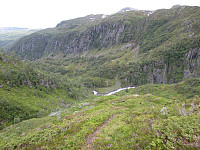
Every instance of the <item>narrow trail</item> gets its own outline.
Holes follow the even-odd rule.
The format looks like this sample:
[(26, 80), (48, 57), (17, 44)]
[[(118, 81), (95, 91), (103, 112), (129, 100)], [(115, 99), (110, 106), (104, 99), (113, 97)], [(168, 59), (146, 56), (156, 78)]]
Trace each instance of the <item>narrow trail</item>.
[(96, 138), (97, 140), (97, 134), (101, 133), (101, 130), (106, 127), (107, 124), (111, 122), (116, 115), (113, 115), (107, 119), (101, 126), (97, 127), (98, 128), (94, 131), (95, 132), (89, 135), (87, 140), (84, 144), (84, 148), (82, 149), (86, 148), (84, 149), (89, 149), (90, 150), (94, 148), (94, 142)]

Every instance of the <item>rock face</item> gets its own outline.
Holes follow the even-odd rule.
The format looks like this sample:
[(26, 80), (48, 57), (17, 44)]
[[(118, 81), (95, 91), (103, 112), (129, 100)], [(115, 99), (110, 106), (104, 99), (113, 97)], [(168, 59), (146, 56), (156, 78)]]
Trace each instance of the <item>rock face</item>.
[[(27, 37), (25, 37), (19, 40), (19, 43), (18, 42), (14, 44), (14, 51), (22, 57), (29, 59), (29, 58), (36, 59), (40, 58), (44, 55), (46, 46), (47, 46), (49, 39), (50, 41), (50, 36), (46, 35), (37, 35), (37, 33), (35, 34), (30, 35), (30, 39), (29, 36)], [(22, 44), (20, 41), (23, 41)], [(13, 48), (12, 46), (11, 51)]]
[(48, 43), (48, 44), (45, 49), (47, 51), (45, 52), (52, 51), (56, 51), (59, 49), (68, 54), (69, 53), (78, 53), (92, 49), (98, 48), (101, 47), (110, 46), (115, 44), (119, 42), (120, 41), (120, 37), (124, 31), (125, 29), (126, 31), (125, 26), (121, 25), (123, 24), (119, 22), (120, 23), (112, 24), (111, 23), (110, 27), (106, 27), (106, 25), (102, 23), (98, 25), (93, 26), (89, 28), (84, 31), (79, 32), (75, 31), (67, 34), (62, 37), (57, 38)]
[(163, 59), (149, 63), (150, 64), (143, 64), (137, 68), (133, 68), (134, 73), (130, 74), (127, 74), (127, 83), (136, 84), (144, 84), (148, 83), (155, 84), (166, 83), (170, 83), (170, 84), (179, 82), (186, 78), (191, 78), (200, 77), (200, 48), (190, 49), (187, 53), (186, 52), (182, 60), (178, 60), (174, 62), (171, 63), (167, 62)]
[(184, 69), (184, 78), (199, 77), (200, 75), (200, 48), (196, 48), (196, 49), (191, 50), (187, 53), (185, 54), (186, 58), (186, 60), (184, 62), (184, 66), (187, 66)]
[[(76, 20), (84, 21), (84, 18), (80, 18), (69, 21), (59, 23), (56, 28), (43, 30), (28, 36), (22, 38), (11, 47), (10, 51), (14, 51), (18, 54), (25, 58), (33, 60), (41, 58), (42, 56), (47, 55), (61, 51), (66, 54), (79, 53), (89, 50), (104, 47), (108, 47), (117, 44), (124, 43), (128, 42), (132, 40), (136, 40), (138, 37), (136, 33), (141, 30), (141, 29), (146, 17), (146, 12), (129, 12), (129, 15), (134, 15), (128, 18), (122, 14), (117, 14), (109, 17), (103, 18), (98, 18), (94, 21), (88, 20), (88, 22), (82, 25)], [(96, 16), (90, 16), (93, 20)], [(88, 16), (84, 17), (87, 21)]]

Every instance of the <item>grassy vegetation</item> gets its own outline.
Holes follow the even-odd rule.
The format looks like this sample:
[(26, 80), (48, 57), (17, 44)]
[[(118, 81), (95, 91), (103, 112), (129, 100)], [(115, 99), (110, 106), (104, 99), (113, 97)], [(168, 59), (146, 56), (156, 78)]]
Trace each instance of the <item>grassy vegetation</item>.
[[(172, 85), (150, 85), (142, 86), (119, 93), (120, 96), (112, 96), (98, 97), (94, 99), (87, 100), (78, 104), (74, 105), (62, 112), (58, 115), (53, 117), (46, 117), (38, 119), (31, 119), (14, 125), (1, 131), (0, 136), (0, 147), (3, 149), (35, 149), (39, 148), (46, 149), (115, 149), (195, 149), (199, 148), (200, 125), (199, 114), (199, 107), (200, 103), (199, 92), (199, 83), (200, 79), (189, 79), (181, 83)], [(95, 133), (93, 142), (88, 142), (88, 141), (93, 133)], [(180, 89), (184, 87), (188, 87), (192, 90)], [(198, 92), (194, 94), (193, 89), (197, 89)], [(162, 110), (164, 106), (166, 109), (163, 114)], [(188, 97), (186, 98), (184, 93), (188, 93)], [(136, 92), (140, 95), (135, 95)]]
[(180, 82), (176, 84), (170, 84), (172, 85), (166, 84), (148, 84), (141, 86), (140, 86), (133, 90), (134, 89), (130, 89), (128, 93), (126, 91), (122, 91), (122, 92), (115, 94), (119, 96), (121, 95), (128, 94), (142, 94), (142, 95), (151, 93), (157, 96), (161, 96), (166, 98), (168, 99), (172, 98), (171, 99), (175, 98), (180, 97), (180, 99), (184, 100), (184, 98), (187, 99), (197, 96), (197, 98), (200, 94), (200, 79), (198, 78), (192, 78), (190, 79), (186, 79), (182, 82)]

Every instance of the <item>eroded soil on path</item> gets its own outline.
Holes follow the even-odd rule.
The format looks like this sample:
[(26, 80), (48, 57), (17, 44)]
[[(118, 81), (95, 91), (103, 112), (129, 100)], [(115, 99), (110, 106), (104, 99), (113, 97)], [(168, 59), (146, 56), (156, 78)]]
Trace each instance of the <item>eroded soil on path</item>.
[(93, 134), (92, 132), (92, 134), (88, 136), (88, 138), (84, 144), (84, 148), (86, 149), (90, 149), (90, 150), (94, 148), (94, 142), (96, 138), (97, 140), (97, 135), (100, 134), (102, 129), (106, 127), (106, 125), (110, 123), (116, 115), (113, 115), (107, 119), (101, 126), (97, 127), (97, 128), (94, 132)]

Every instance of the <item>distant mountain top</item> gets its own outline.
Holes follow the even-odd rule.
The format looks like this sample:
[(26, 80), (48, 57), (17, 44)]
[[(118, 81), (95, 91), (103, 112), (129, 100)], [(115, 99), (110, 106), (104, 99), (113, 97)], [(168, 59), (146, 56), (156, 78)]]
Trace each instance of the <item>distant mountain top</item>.
[(0, 29), (0, 33), (11, 32), (19, 30), (27, 30), (29, 28), (25, 28), (13, 27), (1, 27)]
[(22, 37), (33, 33), (40, 30), (41, 29), (31, 29), (27, 28), (13, 27), (1, 27), (0, 30), (0, 47), (3, 47), (4, 49), (8, 49), (10, 45), (14, 43), (15, 41), (16, 40)]
[(123, 13), (129, 11), (135, 11), (139, 10), (134, 8), (128, 7), (126, 7), (122, 9), (117, 13)]
[(176, 5), (173, 5), (172, 8), (177, 8), (183, 6), (179, 4)]
[(103, 14), (99, 14), (95, 15), (92, 14), (84, 17), (82, 17), (69, 20), (66, 20), (62, 21), (58, 24), (57, 25), (56, 27), (64, 27), (70, 29), (80, 26), (82, 26), (86, 24), (90, 23), (94, 21), (101, 20), (101, 19), (106, 17), (107, 16)]

